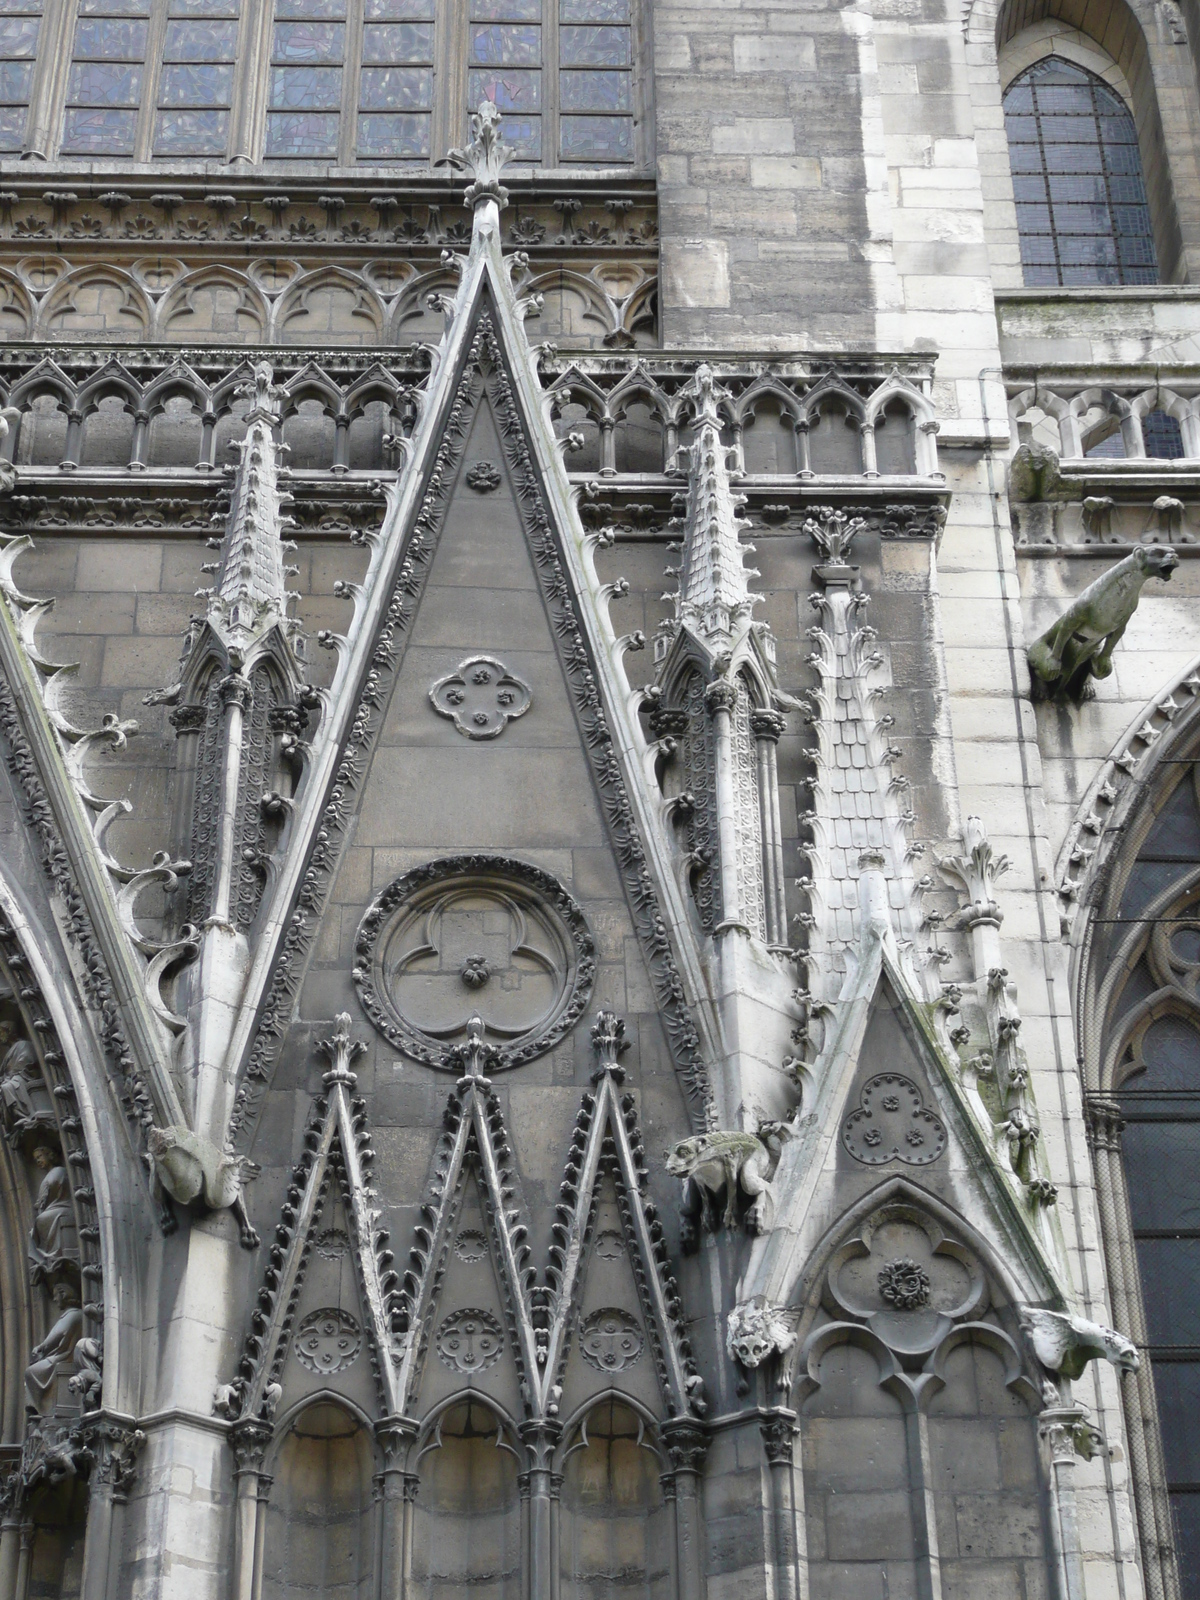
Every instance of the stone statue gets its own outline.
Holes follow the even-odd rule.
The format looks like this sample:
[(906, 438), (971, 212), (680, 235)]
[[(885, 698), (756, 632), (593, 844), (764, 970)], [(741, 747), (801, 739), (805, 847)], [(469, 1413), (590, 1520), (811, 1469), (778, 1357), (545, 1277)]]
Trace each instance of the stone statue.
[(0, 1048), (7, 1046), (0, 1063), (0, 1112), (10, 1139), (39, 1120), (39, 1110), (33, 1098), (32, 1087), (41, 1082), (41, 1073), (35, 1050), (27, 1039), (16, 1037), (15, 1024), (4, 1020), (0, 1025)]
[(1105, 1358), (1121, 1372), (1137, 1373), (1140, 1366), (1140, 1357), (1134, 1344), (1125, 1336), (1111, 1328), (1070, 1315), (1039, 1308), (1023, 1307), (1020, 1312), (1021, 1323), (1034, 1354), (1046, 1371), (1057, 1378), (1071, 1380), (1079, 1378), (1092, 1360)]
[(39, 1412), (53, 1407), (53, 1388), (56, 1377), (63, 1373), (75, 1371), (74, 1354), (83, 1334), (84, 1316), (75, 1287), (66, 1280), (59, 1280), (53, 1288), (53, 1300), (59, 1314), (46, 1336), (30, 1353), (31, 1361), (24, 1374), (30, 1403)]
[(773, 1353), (785, 1354), (793, 1345), (797, 1336), (796, 1331), (787, 1320), (781, 1309), (768, 1303), (748, 1303), (735, 1306), (728, 1316), (726, 1344), (728, 1355), (747, 1369), (757, 1368)]
[[(738, 1189), (753, 1198), (746, 1220), (747, 1231), (755, 1235), (769, 1230), (773, 1217), (773, 1199), (769, 1185), (784, 1141), (791, 1138), (795, 1131), (789, 1122), (768, 1121), (761, 1123), (758, 1132), (713, 1131), (680, 1141), (666, 1155), (667, 1172), (684, 1180), (681, 1210), (683, 1225), (681, 1241), (686, 1249), (696, 1245), (700, 1225), (735, 1227)], [(715, 1201), (724, 1190), (725, 1204), (719, 1223), (715, 1220)]]
[(219, 1150), (208, 1140), (185, 1127), (151, 1128), (147, 1142), (156, 1181), (178, 1204), (187, 1205), (199, 1199), (209, 1210), (230, 1209), (238, 1222), (242, 1246), (251, 1250), (258, 1245), (258, 1238), (249, 1221), (242, 1190), (243, 1161)]
[(47, 1275), (61, 1264), (64, 1257), (75, 1259), (77, 1251), (77, 1236), (69, 1175), (57, 1152), (47, 1144), (40, 1144), (33, 1150), (32, 1160), (44, 1174), (34, 1204), (34, 1221), (31, 1233), (30, 1260), (36, 1277)]
[(1085, 697), (1090, 677), (1104, 678), (1111, 674), (1113, 653), (1136, 608), (1143, 585), (1151, 575), (1168, 581), (1180, 558), (1167, 546), (1140, 546), (1086, 587), (1058, 620), (1029, 648), (1028, 657), (1036, 691), (1042, 696), (1078, 701)]
[(95, 1410), (100, 1406), (103, 1386), (101, 1341), (87, 1337), (79, 1339), (74, 1350), (75, 1375), (70, 1378), (68, 1386), (71, 1392), (80, 1396), (83, 1411)]

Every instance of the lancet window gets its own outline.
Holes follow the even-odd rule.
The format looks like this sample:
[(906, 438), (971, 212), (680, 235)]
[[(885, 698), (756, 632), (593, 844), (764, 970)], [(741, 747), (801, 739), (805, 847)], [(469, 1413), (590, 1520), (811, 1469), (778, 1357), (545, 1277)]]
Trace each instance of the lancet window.
[(1033, 64), (1013, 81), (1003, 98), (1025, 285), (1109, 285), (1157, 283), (1159, 274), (1134, 120), (1118, 93), (1086, 69), (1055, 55)]

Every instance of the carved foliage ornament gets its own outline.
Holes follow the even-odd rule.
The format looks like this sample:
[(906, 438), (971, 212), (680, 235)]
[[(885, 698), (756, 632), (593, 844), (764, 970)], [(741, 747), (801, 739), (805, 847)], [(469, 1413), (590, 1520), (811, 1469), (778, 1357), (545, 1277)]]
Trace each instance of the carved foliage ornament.
[(589, 1001), (595, 970), (594, 942), (581, 908), (554, 877), (538, 868), (507, 858), (476, 855), (451, 857), (415, 869), (389, 885), (368, 908), (357, 934), (354, 980), (364, 1009), (385, 1037), (411, 1057), (429, 1066), (459, 1071), (455, 1047), (465, 1042), (469, 1018), (478, 1013), (494, 1070), (520, 1065), (546, 1052), (574, 1026)]
[(497, 738), (511, 721), (524, 715), (531, 705), (533, 695), (528, 685), (509, 671), (498, 658), (480, 655), (463, 660), (453, 673), (441, 677), (430, 688), (429, 697), (435, 711), (441, 716), (453, 721), (459, 733), (474, 741)]
[(920, 1090), (912, 1080), (896, 1074), (881, 1074), (871, 1079), (863, 1088), (859, 1106), (847, 1117), (842, 1130), (842, 1143), (851, 1156), (867, 1165), (880, 1165), (895, 1159), (913, 1167), (927, 1165), (940, 1157), (946, 1148), (946, 1130), (940, 1119), (924, 1106)]

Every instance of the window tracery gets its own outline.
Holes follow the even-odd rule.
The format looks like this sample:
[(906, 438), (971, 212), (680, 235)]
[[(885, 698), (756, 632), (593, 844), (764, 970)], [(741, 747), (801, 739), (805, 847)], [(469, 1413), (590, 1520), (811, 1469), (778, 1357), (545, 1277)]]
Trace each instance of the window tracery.
[(1019, 74), (1006, 91), (1003, 100), (1025, 285), (1148, 284), (1160, 281), (1135, 124), (1122, 99), (1092, 72), (1058, 56), (1044, 58)]

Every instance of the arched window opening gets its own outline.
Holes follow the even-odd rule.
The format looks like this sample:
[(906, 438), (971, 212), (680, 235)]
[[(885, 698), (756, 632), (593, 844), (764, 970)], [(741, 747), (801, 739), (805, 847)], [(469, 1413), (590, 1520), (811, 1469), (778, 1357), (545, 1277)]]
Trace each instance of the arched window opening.
[(459, 1600), (464, 1591), (478, 1600), (519, 1600), (522, 1591), (520, 1502), (517, 1457), (505, 1440), (497, 1417), (484, 1403), (472, 1402), (454, 1407), (440, 1418), (433, 1435), (418, 1459), (419, 1487), (413, 1514), (413, 1594), (424, 1600)]
[[(1200, 898), (1200, 772), (1183, 764), (1182, 778), (1159, 804), (1131, 865), (1113, 875), (1104, 907), (1092, 925), (1091, 979), (1102, 999), (1102, 1035), (1092, 1047), (1108, 1066), (1090, 1116), (1114, 1298), (1128, 1306), (1128, 1330), (1146, 1356), (1138, 1376), (1122, 1388), (1130, 1433), (1146, 1440), (1145, 1464), (1133, 1479), (1147, 1564), (1164, 1565), (1163, 1547), (1175, 1546), (1180, 1592), (1186, 1600), (1200, 1600), (1200, 1461), (1193, 1420), (1200, 1411)], [(1182, 764), (1172, 761), (1162, 770), (1179, 775)]]
[(626, 407), (623, 419), (617, 423), (615, 434), (615, 462), (617, 471), (627, 473), (661, 474), (664, 466), (664, 444), (662, 424), (645, 402), (633, 402)]
[(1149, 413), (1142, 421), (1142, 430), (1146, 457), (1157, 459), (1182, 459), (1185, 454), (1180, 423), (1167, 412), (1157, 410)]
[(567, 401), (561, 408), (555, 420), (555, 431), (560, 440), (574, 433), (583, 437), (583, 446), (576, 450), (569, 450), (565, 457), (566, 466), (570, 472), (595, 472), (601, 468), (599, 424), (582, 403)]
[(22, 415), (17, 452), (17, 465), (38, 466), (58, 466), (65, 458), (68, 428), (68, 415), (57, 394), (47, 392), (34, 397)]
[(332, 466), (335, 452), (336, 426), (334, 419), (326, 410), (323, 402), (316, 398), (308, 398), (301, 401), (283, 423), (283, 441), (291, 450), (286, 462), (290, 470), (325, 470)]
[(203, 423), (191, 398), (186, 395), (172, 395), (150, 421), (148, 464), (153, 467), (195, 468), (200, 459), (203, 440)]
[(815, 474), (858, 475), (862, 473), (862, 457), (859, 419), (841, 402), (835, 399), (823, 402), (817, 422), (809, 428), (809, 456), (811, 469)]
[(293, 1423), (275, 1461), (270, 1501), (267, 1510), (263, 1562), (263, 1600), (289, 1600), (306, 1595), (323, 1600), (368, 1600), (374, 1593), (372, 1518), (373, 1451), (365, 1429), (351, 1414), (333, 1403), (319, 1402), (306, 1408)]
[(1003, 97), (1025, 285), (1110, 285), (1158, 283), (1159, 274), (1135, 125), (1121, 97), (1093, 73), (1057, 55), (1041, 60), (1017, 76)]
[(84, 466), (125, 467), (130, 463), (133, 444), (134, 418), (125, 401), (118, 396), (110, 395), (100, 400), (97, 407), (84, 418), (80, 464)]
[(911, 475), (916, 473), (916, 447), (914, 419), (907, 406), (901, 400), (892, 400), (876, 420), (875, 429), (877, 470), (882, 475)]
[(664, 1503), (659, 1481), (661, 1464), (646, 1435), (645, 1423), (630, 1407), (610, 1398), (594, 1408), (580, 1425), (565, 1454), (561, 1496), (560, 1581), (562, 1600), (666, 1600), (670, 1579), (670, 1534), (663, 1524)]
[(1094, 459), (1124, 459), (1126, 455), (1124, 439), (1119, 420), (1111, 415), (1104, 414), (1100, 422), (1083, 433), (1083, 447), (1085, 456)]
[(776, 397), (766, 395), (754, 402), (752, 413), (746, 416), (743, 431), (743, 453), (744, 469), (748, 475), (768, 475), (791, 474), (797, 471), (793, 424)]
[(350, 420), (348, 430), (348, 465), (353, 470), (370, 470), (383, 468), (386, 464), (384, 439), (400, 431), (394, 423), (390, 402), (380, 399), (367, 401), (360, 414)]

